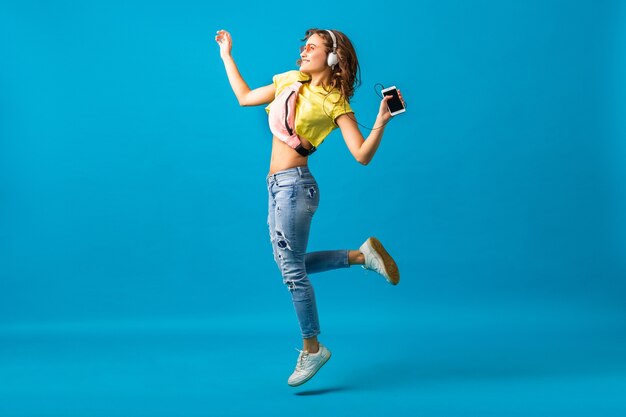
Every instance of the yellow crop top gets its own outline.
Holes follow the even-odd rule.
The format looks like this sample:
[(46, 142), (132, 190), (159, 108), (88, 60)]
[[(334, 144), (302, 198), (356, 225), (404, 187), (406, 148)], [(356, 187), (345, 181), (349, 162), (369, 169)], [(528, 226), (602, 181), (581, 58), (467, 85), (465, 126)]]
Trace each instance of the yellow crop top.
[[(341, 97), (338, 89), (334, 89), (330, 94), (321, 86), (312, 86), (308, 83), (304, 83), (300, 90), (296, 103), (295, 124), (295, 131), (301, 138), (305, 138), (313, 145), (317, 147), (322, 143), (328, 134), (338, 127), (335, 120), (343, 114), (353, 112), (347, 100), (339, 99)], [(310, 80), (309, 76), (297, 70), (294, 70), (275, 75), (273, 81), (276, 89), (275, 98), (287, 86), (297, 81)], [(269, 115), (271, 102), (265, 109)]]

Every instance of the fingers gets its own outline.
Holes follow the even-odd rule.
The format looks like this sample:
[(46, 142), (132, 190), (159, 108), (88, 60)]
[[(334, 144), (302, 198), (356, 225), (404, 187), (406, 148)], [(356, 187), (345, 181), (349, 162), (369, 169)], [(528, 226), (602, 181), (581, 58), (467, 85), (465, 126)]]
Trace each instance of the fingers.
[(231, 38), (230, 33), (224, 30), (217, 30), (216, 33), (215, 40), (219, 43), (226, 41), (230, 42), (231, 40)]
[(401, 93), (399, 89), (398, 90), (398, 94), (400, 99), (405, 107), (406, 107), (405, 104), (405, 102)]
[(387, 113), (388, 111), (388, 107), (387, 102), (394, 96), (389, 95), (385, 95), (381, 101), (380, 105), (380, 109), (379, 111), (383, 113)]

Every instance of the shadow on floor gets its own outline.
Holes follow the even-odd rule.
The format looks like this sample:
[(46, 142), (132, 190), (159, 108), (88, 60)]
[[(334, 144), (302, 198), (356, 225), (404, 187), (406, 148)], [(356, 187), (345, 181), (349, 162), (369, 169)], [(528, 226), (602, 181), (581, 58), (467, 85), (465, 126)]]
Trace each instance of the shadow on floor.
[(350, 390), (350, 388), (346, 387), (335, 387), (333, 388), (319, 389), (315, 390), (303, 391), (295, 393), (294, 395), (301, 396), (311, 396), (327, 394), (337, 392)]

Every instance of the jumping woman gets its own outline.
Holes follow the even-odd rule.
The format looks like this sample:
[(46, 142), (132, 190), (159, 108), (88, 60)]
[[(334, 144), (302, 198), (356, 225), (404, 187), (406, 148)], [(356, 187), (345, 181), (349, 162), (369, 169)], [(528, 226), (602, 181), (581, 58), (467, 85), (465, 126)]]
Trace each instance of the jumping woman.
[(216, 39), (229, 81), (241, 107), (267, 104), (270, 129), (273, 135), (270, 165), (266, 181), (269, 197), (268, 224), (274, 257), (293, 301), (303, 340), (303, 347), (299, 354), (295, 369), (287, 381), (290, 386), (298, 386), (309, 380), (330, 359), (331, 351), (317, 341), (320, 329), (314, 291), (307, 275), (355, 265), (377, 272), (393, 285), (398, 284), (400, 277), (396, 263), (376, 238), (370, 237), (356, 250), (336, 250), (306, 253), (311, 222), (319, 202), (319, 187), (308, 167), (308, 158), (321, 144), (329, 133), (338, 127), (350, 152), (359, 163), (366, 165), (371, 161), (381, 141), (385, 124), (392, 118), (386, 103), (391, 96), (385, 96), (381, 101), (375, 124), (367, 139), (362, 136), (349, 103), (355, 88), (360, 82), (356, 75), (360, 70), (355, 50), (350, 40), (341, 31), (312, 28), (306, 31), (297, 64), (300, 68), (275, 75), (271, 84), (251, 90), (242, 77), (231, 54), (232, 40), (230, 33), (224, 30), (217, 31)]

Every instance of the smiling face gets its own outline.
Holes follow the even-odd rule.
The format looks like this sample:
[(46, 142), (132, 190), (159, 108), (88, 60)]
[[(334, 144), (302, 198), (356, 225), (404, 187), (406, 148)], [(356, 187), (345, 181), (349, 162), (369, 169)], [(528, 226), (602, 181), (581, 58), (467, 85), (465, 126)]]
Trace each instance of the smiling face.
[[(308, 81), (311, 87), (323, 87), (327, 92), (334, 88), (340, 90), (342, 96), (348, 100), (352, 97), (357, 86), (361, 84), (360, 75), (360, 68), (355, 49), (349, 38), (341, 31), (334, 29), (325, 30), (317, 28), (310, 28), (305, 31), (304, 37), (300, 40), (307, 43), (300, 50), (300, 56), (296, 63), (302, 73), (311, 77)], [(336, 41), (337, 64), (332, 68), (327, 64), (328, 54), (332, 52), (333, 42), (332, 32)]]
[(331, 68), (327, 64), (327, 57), (326, 48), (323, 38), (317, 34), (312, 34), (307, 40), (306, 45), (302, 47), (300, 56), (302, 61), (300, 68), (300, 71), (307, 73), (319, 73)]

